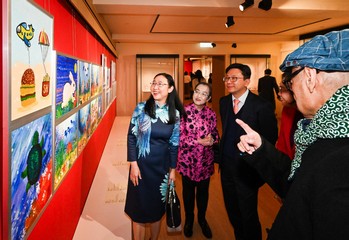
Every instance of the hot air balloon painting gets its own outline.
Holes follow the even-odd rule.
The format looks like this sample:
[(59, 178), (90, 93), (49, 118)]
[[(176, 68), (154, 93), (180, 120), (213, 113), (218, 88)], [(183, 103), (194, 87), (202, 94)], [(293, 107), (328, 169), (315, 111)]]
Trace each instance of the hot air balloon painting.
[(46, 70), (45, 63), (47, 56), (50, 44), (49, 38), (47, 34), (44, 30), (42, 30), (39, 35), (39, 39), (38, 43), (40, 47), (41, 51), (43, 67), (44, 67), (45, 74), (43, 78), (42, 87), (42, 96), (45, 97), (49, 95), (50, 87), (50, 77)]
[(9, 46), (10, 72), (9, 77), (10, 85), (10, 107), (11, 121), (21, 118), (45, 108), (51, 106), (53, 101), (52, 94), (52, 79), (55, 74), (55, 52), (52, 48), (53, 44), (53, 17), (44, 10), (33, 3), (34, 1), (21, 0), (11, 1), (9, 15), (11, 19), (9, 28), (10, 32), (9, 40), (10, 42)]
[(31, 46), (31, 40), (33, 39), (35, 30), (34, 29), (32, 25), (33, 24), (28, 24), (25, 22), (21, 22), (16, 28), (16, 32), (18, 37), (22, 40), (26, 48), (28, 55), (28, 62), (29, 66), (24, 72), (21, 79), (20, 95), (21, 105), (25, 107), (36, 102), (35, 77), (35, 75), (33, 70), (30, 66), (30, 52), (29, 50)]

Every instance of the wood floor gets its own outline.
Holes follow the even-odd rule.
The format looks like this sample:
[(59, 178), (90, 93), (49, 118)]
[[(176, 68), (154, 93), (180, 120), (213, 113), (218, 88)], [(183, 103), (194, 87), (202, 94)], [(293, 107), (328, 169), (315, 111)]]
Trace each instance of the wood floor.
[[(114, 123), (99, 166), (88, 196), (84, 209), (82, 213), (73, 240), (131, 240), (131, 222), (124, 212), (124, 203), (126, 191), (128, 172), (128, 167), (126, 149), (126, 138), (129, 121), (129, 117), (117, 117)], [(211, 177), (209, 201), (206, 218), (211, 228), (213, 235), (212, 239), (223, 240), (235, 240), (234, 236), (233, 229), (228, 220), (224, 205), (220, 181), (220, 176), (215, 165), (216, 169), (215, 174)], [(271, 227), (273, 221), (280, 207), (280, 203), (274, 197), (275, 195), (266, 184), (259, 190), (259, 215), (262, 226), (263, 240), (266, 240), (266, 228)], [(182, 232), (174, 234), (167, 233), (165, 222), (163, 220), (159, 240), (175, 240), (186, 239)], [(198, 240), (205, 239), (195, 218), (192, 240)], [(182, 198), (181, 178), (178, 174), (176, 182), (176, 190), (182, 204), (182, 215), (184, 223), (184, 210)], [(145, 240), (150, 239), (150, 232), (148, 228)]]
[[(233, 228), (230, 223), (227, 216), (224, 204), (220, 180), (220, 176), (218, 172), (218, 165), (215, 164), (215, 174), (211, 177), (209, 194), (209, 201), (206, 218), (211, 228), (213, 236), (213, 239), (226, 240), (230, 239), (231, 240), (235, 239)], [(266, 228), (270, 228), (281, 205), (279, 201), (275, 197), (274, 193), (266, 183), (260, 188), (259, 193), (258, 208), (259, 216), (262, 227), (262, 238), (265, 240), (267, 236), (266, 232)], [(173, 233), (169, 234), (166, 230), (165, 222), (163, 220), (159, 240), (173, 240), (188, 239), (184, 236), (183, 232), (174, 234)], [(195, 240), (201, 240), (206, 239), (203, 235), (200, 227), (195, 219), (193, 231), (193, 235), (190, 239)], [(179, 197), (182, 203), (182, 187), (181, 178), (178, 174), (176, 182), (176, 187)], [(219, 114), (217, 114), (217, 127), (221, 137), (222, 132), (220, 123)], [(182, 205), (182, 216), (184, 219), (184, 208)], [(149, 239), (150, 234), (148, 231), (146, 239)], [(185, 100), (185, 104), (191, 102), (191, 100)]]
[[(211, 228), (213, 236), (213, 239), (222, 240), (235, 239), (233, 229), (228, 219), (224, 205), (220, 180), (220, 176), (216, 169), (215, 174), (211, 177), (209, 197), (209, 201), (206, 218)], [(258, 207), (259, 215), (262, 227), (262, 231), (263, 239), (266, 239), (266, 228), (270, 228), (280, 207), (280, 204), (272, 191), (266, 183), (259, 191), (259, 200)], [(174, 240), (187, 239), (182, 232), (178, 233), (167, 233), (165, 223), (163, 220), (159, 240)], [(206, 239), (203, 235), (200, 227), (195, 219), (193, 231), (193, 236), (189, 239), (195, 240), (201, 240)], [(177, 176), (176, 187), (181, 203), (183, 203), (181, 193), (182, 193), (180, 176)], [(149, 239), (150, 235), (150, 231), (148, 229), (146, 239)], [(184, 219), (184, 208), (182, 205), (182, 216)]]

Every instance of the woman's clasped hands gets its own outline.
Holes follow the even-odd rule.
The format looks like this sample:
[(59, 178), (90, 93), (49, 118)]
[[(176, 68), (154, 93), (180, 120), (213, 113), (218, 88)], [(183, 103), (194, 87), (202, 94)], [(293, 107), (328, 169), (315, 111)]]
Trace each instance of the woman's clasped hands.
[(211, 134), (208, 134), (207, 136), (203, 138), (199, 138), (197, 139), (198, 143), (204, 146), (212, 146), (214, 142), (214, 140)]

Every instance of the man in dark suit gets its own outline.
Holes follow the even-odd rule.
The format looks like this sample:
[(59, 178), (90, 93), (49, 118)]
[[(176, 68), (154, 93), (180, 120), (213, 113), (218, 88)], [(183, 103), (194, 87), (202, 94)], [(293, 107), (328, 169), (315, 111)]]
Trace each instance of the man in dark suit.
[(269, 69), (265, 69), (264, 73), (265, 75), (259, 79), (258, 84), (258, 92), (259, 96), (269, 101), (273, 106), (274, 112), (275, 110), (276, 105), (275, 103), (275, 99), (274, 90), (277, 97), (278, 96), (279, 88), (277, 83), (275, 77), (271, 76), (271, 72), (273, 72)]
[(225, 77), (223, 78), (227, 91), (230, 93), (220, 99), (220, 113), (222, 124), (222, 135), (220, 149), (220, 169), (223, 194), (226, 210), (230, 221), (234, 229), (235, 237), (238, 240), (262, 240), (261, 227), (257, 211), (258, 195), (258, 190), (264, 183), (257, 172), (244, 161), (236, 145), (240, 140), (240, 136), (244, 134), (244, 130), (235, 122), (236, 118), (241, 119), (247, 123), (255, 130), (271, 142), (275, 143), (278, 135), (277, 126), (277, 121), (272, 107), (270, 103), (254, 94), (247, 89), (250, 82), (251, 70), (247, 65), (236, 63), (227, 67)]

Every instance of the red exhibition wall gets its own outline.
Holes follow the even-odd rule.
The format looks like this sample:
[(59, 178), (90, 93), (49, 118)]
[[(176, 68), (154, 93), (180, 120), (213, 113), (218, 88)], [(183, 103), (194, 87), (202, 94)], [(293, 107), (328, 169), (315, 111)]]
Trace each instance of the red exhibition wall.
[[(29, 232), (28, 240), (43, 239), (58, 240), (72, 239), (86, 200), (106, 143), (116, 115), (116, 100), (114, 100), (106, 112), (97, 128), (89, 140), (83, 151), (76, 160), (74, 164), (58, 188), (53, 194), (38, 221)], [(109, 68), (111, 59), (117, 63), (116, 57), (100, 39), (87, 23), (80, 17), (78, 12), (66, 0), (35, 0), (34, 2), (53, 16), (54, 30), (53, 50), (66, 55), (100, 65), (102, 53), (108, 58), (107, 64)], [(8, 239), (10, 228), (9, 224), (8, 187), (3, 187), (9, 184), (7, 181), (8, 177), (8, 172), (1, 179), (1, 206), (0, 210), (1, 216), (0, 222), (1, 232), (0, 239)], [(7, 157), (2, 159), (2, 163), (0, 167), (1, 173), (6, 173), (9, 159)], [(8, 84), (1, 74), (0, 98), (3, 99), (4, 86)], [(1, 103), (0, 109), (1, 113), (1, 120), (8, 119), (8, 114)], [(7, 42), (1, 30), (1, 45)], [(1, 134), (8, 125), (3, 122), (1, 122)], [(8, 66), (3, 61), (3, 51), (1, 54), (1, 67)], [(1, 156), (8, 156), (5, 152), (7, 148), (1, 148)], [(5, 136), (1, 140), (1, 145), (4, 146)], [(3, 8), (7, 1), (0, 6)]]
[(40, 240), (44, 239), (57, 240), (70, 240), (72, 239), (86, 200), (91, 185), (100, 160), (111, 128), (115, 117), (115, 100), (107, 112), (83, 151), (76, 161), (66, 177), (53, 196), (48, 206), (29, 236), (28, 240)]

